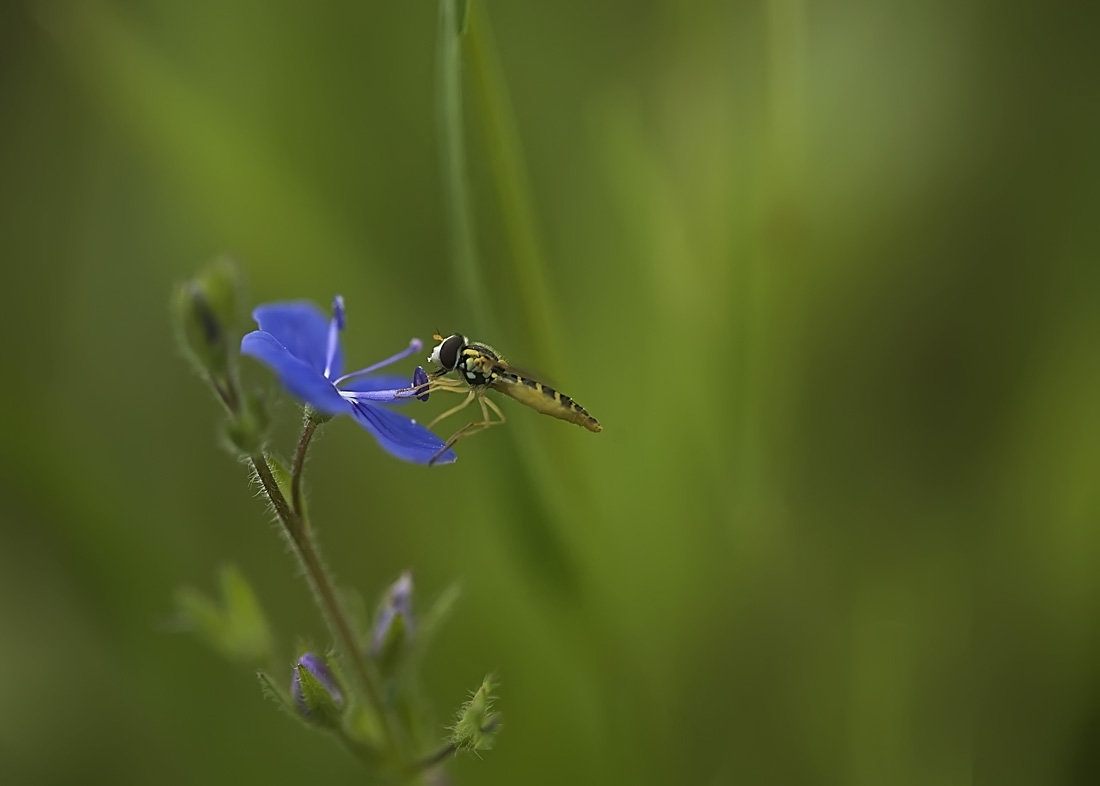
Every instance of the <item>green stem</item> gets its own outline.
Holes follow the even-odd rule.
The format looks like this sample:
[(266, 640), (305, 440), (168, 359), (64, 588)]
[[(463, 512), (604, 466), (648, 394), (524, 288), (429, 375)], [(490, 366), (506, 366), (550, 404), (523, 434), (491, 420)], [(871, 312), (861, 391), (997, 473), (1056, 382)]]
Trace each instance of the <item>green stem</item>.
[[(345, 660), (350, 666), (358, 696), (377, 716), (383, 733), (385, 746), (402, 768), (404, 759), (392, 718), (382, 697), (377, 678), (359, 645), (350, 622), (311, 536), (307, 520), (291, 508), (276, 481), (266, 458), (261, 454), (254, 454), (250, 459), (313, 590), (315, 598)], [(314, 430), (307, 425), (299, 445), (302, 460), (309, 440), (304, 433)]]
[(249, 457), (253, 466), (277, 515), (293, 543), (295, 539), (294, 534), (297, 527), (297, 518), (289, 506), (277, 483), (266, 459), (261, 453)]
[(297, 515), (304, 518), (303, 499), (301, 489), (301, 481), (306, 453), (312, 437), (317, 427), (317, 423), (311, 411), (307, 407), (302, 432), (296, 449), (291, 478), (291, 492), (293, 508)]

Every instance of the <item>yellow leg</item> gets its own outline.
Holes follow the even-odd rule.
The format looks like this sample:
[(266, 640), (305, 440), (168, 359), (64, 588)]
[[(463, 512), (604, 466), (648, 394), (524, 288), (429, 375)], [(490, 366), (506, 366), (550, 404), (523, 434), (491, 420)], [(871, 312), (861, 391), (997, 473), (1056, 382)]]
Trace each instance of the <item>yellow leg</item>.
[(469, 386), (461, 380), (446, 378), (433, 378), (428, 382), (421, 385), (406, 388), (396, 391), (397, 394), (410, 394), (406, 396), (411, 399), (413, 394), (418, 394), (422, 392), (428, 393), (441, 391), (466, 393), (470, 390)]
[[(433, 464), (440, 456), (455, 445), (459, 440), (472, 435), (493, 426), (505, 423), (506, 419), (502, 412), (494, 402), (486, 397), (484, 389), (474, 389), (462, 404), (449, 410), (432, 422), (436, 422), (444, 417), (460, 410), (469, 404), (473, 397), (477, 397), (482, 413), (482, 420), (468, 423), (453, 434), (446, 442), (443, 448), (429, 461), (429, 465)], [(499, 418), (494, 420), (490, 417), (489, 409)]]
[(483, 416), (487, 422), (488, 416), (485, 410), (486, 404), (497, 415), (498, 420), (493, 422), (492, 425), (502, 424), (506, 423), (506, 418), (503, 413), (495, 403), (485, 395), (481, 398)]
[(462, 403), (443, 412), (427, 424), (427, 428), (431, 429), (440, 421), (461, 410), (468, 406), (477, 394), (476, 389), (468, 389), (466, 398)]

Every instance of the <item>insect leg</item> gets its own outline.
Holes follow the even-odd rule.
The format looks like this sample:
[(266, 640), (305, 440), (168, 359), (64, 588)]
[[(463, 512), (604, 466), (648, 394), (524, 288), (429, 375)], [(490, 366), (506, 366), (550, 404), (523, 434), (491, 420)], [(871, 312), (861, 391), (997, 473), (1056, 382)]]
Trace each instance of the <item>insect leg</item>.
[[(429, 461), (430, 465), (460, 440), (493, 426), (506, 422), (504, 415), (493, 401), (487, 398), (483, 389), (471, 390), (471, 397), (477, 395), (483, 419), (479, 421), (473, 421), (467, 424), (454, 433), (446, 442), (443, 448)], [(467, 405), (470, 401), (469, 397), (460, 407), (453, 408), (451, 412), (456, 411)], [(495, 420), (490, 417), (490, 409), (499, 419)]]
[(485, 409), (487, 405), (493, 412), (497, 416), (498, 420), (492, 422), (488, 425), (496, 425), (506, 423), (506, 418), (495, 402), (490, 399), (486, 396), (481, 399), (483, 415), (487, 422), (489, 419)]
[[(466, 399), (458, 405), (447, 410), (436, 417), (432, 421), (428, 423), (427, 428), (431, 429), (435, 424), (449, 416), (463, 409), (471, 403), (477, 393), (476, 389), (469, 389)], [(449, 390), (454, 390), (451, 388), (443, 388)]]
[(419, 385), (415, 385), (395, 391), (395, 398), (410, 398), (428, 394), (442, 390), (453, 392), (467, 392), (469, 386), (459, 380), (454, 380), (446, 378), (430, 377), (429, 381)]

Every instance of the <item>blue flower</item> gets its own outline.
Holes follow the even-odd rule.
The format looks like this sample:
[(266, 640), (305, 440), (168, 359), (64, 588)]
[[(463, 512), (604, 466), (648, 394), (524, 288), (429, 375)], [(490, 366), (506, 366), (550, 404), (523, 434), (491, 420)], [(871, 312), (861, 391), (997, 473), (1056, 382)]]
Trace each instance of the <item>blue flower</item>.
[(414, 420), (380, 405), (401, 403), (415, 395), (407, 377), (371, 373), (421, 350), (421, 342), (414, 338), (406, 350), (361, 370), (344, 375), (340, 333), (346, 324), (343, 299), (339, 295), (334, 299), (332, 320), (328, 320), (316, 306), (308, 302), (273, 303), (257, 307), (252, 314), (260, 329), (243, 336), (241, 351), (258, 359), (274, 370), (287, 390), (319, 412), (330, 416), (349, 414), (376, 439), (382, 448), (395, 457), (422, 464), (432, 463), (449, 463), (457, 459), (453, 451), (444, 450), (445, 443)]

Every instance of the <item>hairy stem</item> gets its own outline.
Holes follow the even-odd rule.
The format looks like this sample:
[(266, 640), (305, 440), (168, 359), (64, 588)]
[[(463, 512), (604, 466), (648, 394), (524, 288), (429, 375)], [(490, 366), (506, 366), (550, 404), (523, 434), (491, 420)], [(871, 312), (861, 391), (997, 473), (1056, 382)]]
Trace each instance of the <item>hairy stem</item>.
[(304, 517), (303, 502), (301, 488), (301, 482), (304, 466), (305, 456), (312, 437), (316, 429), (317, 423), (314, 419), (311, 412), (307, 408), (302, 432), (295, 453), (291, 479), (291, 492), (293, 509), (299, 517)]
[[(392, 717), (383, 700), (377, 677), (358, 642), (348, 618), (312, 538), (305, 518), (292, 508), (279, 488), (266, 458), (261, 453), (249, 457), (314, 592), (314, 596), (346, 662), (350, 667), (354, 686), (361, 701), (374, 712), (380, 723), (386, 747), (399, 762), (404, 760)], [(303, 459), (309, 441), (306, 431), (311, 434), (315, 427), (307, 423), (296, 460)]]
[(287, 532), (291, 537), (291, 542), (295, 541), (294, 533), (297, 528), (297, 518), (289, 506), (277, 483), (266, 459), (261, 453), (250, 457), (251, 462), (277, 515)]

